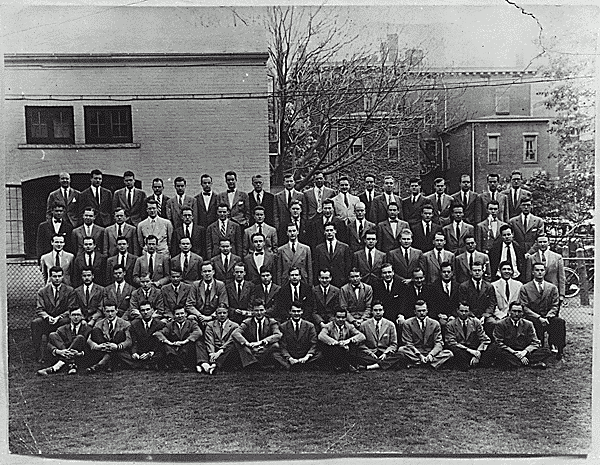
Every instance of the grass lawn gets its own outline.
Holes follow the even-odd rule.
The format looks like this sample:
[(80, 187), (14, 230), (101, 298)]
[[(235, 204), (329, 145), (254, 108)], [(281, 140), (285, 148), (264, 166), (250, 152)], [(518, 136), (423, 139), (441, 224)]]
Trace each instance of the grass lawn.
[(347, 374), (316, 372), (292, 374), (281, 372), (222, 373), (213, 377), (180, 373), (125, 372), (70, 376), (61, 373), (45, 378), (36, 376), (37, 365), (33, 359), (28, 331), (9, 331), (9, 447), (13, 454), (211, 454), (218, 453), (275, 454), (298, 453), (338, 454), (385, 453), (412, 454), (586, 454), (591, 444), (591, 415), (592, 335), (591, 324), (569, 324), (567, 353), (561, 362), (552, 361), (548, 370), (501, 371), (494, 368), (461, 373), (452, 371), (435, 372), (423, 369)]

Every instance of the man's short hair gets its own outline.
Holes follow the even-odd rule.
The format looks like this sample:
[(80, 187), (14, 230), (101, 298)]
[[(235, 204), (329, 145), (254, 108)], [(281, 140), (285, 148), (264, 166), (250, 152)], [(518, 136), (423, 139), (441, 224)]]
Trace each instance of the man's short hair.
[(423, 306), (427, 307), (427, 302), (421, 299), (417, 299), (415, 303), (415, 307), (419, 306)]
[(64, 273), (64, 270), (59, 266), (52, 266), (49, 270), (49, 274), (50, 276), (53, 272), (57, 272)]
[(418, 183), (420, 186), (422, 183), (422, 182), (420, 178), (415, 177), (411, 177), (408, 182), (409, 184), (409, 185), (413, 183)]
[(262, 180), (262, 176), (259, 174), (255, 174), (257, 175), (253, 175), (251, 179), (252, 179), (253, 183), (256, 180)]
[(453, 265), (452, 262), (448, 261), (443, 261), (440, 266), (440, 269), (444, 268), (449, 267), (452, 269), (453, 269)]
[(187, 184), (185, 178), (184, 178), (180, 176), (179, 176), (175, 178), (174, 183), (175, 184), (179, 182), (184, 182), (182, 183)]
[(266, 236), (262, 233), (257, 232), (253, 234), (252, 233), (251, 240), (253, 241), (255, 237), (262, 237), (264, 241), (265, 237)]
[(302, 202), (301, 201), (297, 199), (293, 199), (290, 203), (290, 209), (293, 206), (298, 205), (302, 206)]
[(217, 209), (220, 208), (226, 208), (228, 212), (230, 210), (229, 205), (227, 203), (221, 202), (223, 203), (218, 204)]
[(82, 276), (84, 272), (88, 271), (92, 273), (93, 276), (94, 272), (94, 271), (92, 267), (90, 266), (84, 266), (81, 270), (81, 274)]
[(96, 175), (101, 175), (103, 174), (101, 170), (97, 169), (93, 169), (95, 170), (92, 170), (90, 174), (91, 176), (92, 177)]
[(267, 273), (273, 274), (271, 268), (265, 265), (262, 265), (259, 271), (260, 274)]
[(155, 205), (158, 209), (158, 201), (156, 199), (152, 198), (147, 200), (147, 206), (150, 205)]
[(158, 244), (158, 240), (157, 236), (153, 235), (149, 235), (145, 238), (145, 242), (146, 244), (151, 240), (156, 240)]
[(94, 243), (95, 245), (95, 238), (91, 236), (86, 236), (83, 238), (83, 242), (85, 242), (87, 240), (92, 240)]
[(509, 304), (509, 310), (511, 310), (514, 308), (512, 307), (518, 306), (522, 308), (523, 308), (523, 305), (518, 301), (511, 301)]
[(488, 173), (486, 179), (489, 181), (490, 178), (495, 178), (499, 180), (500, 178), (500, 176), (496, 173)]
[(514, 269), (514, 268), (511, 262), (505, 260), (499, 263), (498, 268), (500, 270), (505, 266), (510, 266), (513, 271)]
[(495, 205), (499, 207), (499, 203), (498, 201), (494, 199), (495, 200), (490, 200), (488, 203), (486, 208), (490, 206), (491, 205)]
[(128, 238), (124, 236), (118, 236), (116, 239), (116, 243), (117, 243), (122, 240), (126, 241), (127, 242), (128, 242)]
[(52, 209), (61, 208), (65, 209), (66, 208), (64, 203), (60, 201), (55, 201), (53, 205), (52, 204)]
[(127, 177), (134, 177), (135, 179), (135, 176), (133, 172), (129, 170), (128, 170), (124, 172), (123, 176), (124, 178)]
[(329, 204), (333, 206), (334, 205), (334, 201), (330, 198), (323, 200), (322, 203), (323, 206), (327, 204)]
[(252, 302), (252, 306), (255, 307), (259, 306), (263, 306), (265, 305), (265, 301), (264, 299), (259, 297), (255, 297)]
[(257, 205), (253, 210), (253, 213), (256, 213), (258, 211), (263, 211), (263, 212), (265, 211), (265, 207), (261, 205)]
[(85, 213), (91, 211), (95, 217), (96, 213), (96, 209), (94, 207), (88, 206), (84, 208), (83, 212)]
[(445, 179), (441, 177), (438, 177), (434, 179), (434, 184), (439, 184), (437, 183), (444, 182), (445, 184)]
[(505, 230), (509, 229), (512, 233), (513, 231), (512, 227), (508, 224), (505, 224), (500, 227), (500, 234), (502, 234)]
[(421, 212), (422, 212), (427, 209), (434, 211), (434, 206), (429, 202), (425, 202), (421, 207)]
[(227, 176), (229, 176), (233, 175), (237, 181), (237, 175), (235, 171), (230, 170), (225, 173), (225, 178), (226, 180)]
[(152, 180), (152, 184), (156, 183), (154, 182), (159, 182), (164, 185), (164, 181), (160, 178), (157, 177)]
[(338, 180), (338, 184), (342, 181), (346, 181), (350, 182), (349, 178), (346, 176), (341, 176)]
[(394, 206), (397, 208), (399, 208), (399, 206), (397, 202), (393, 201), (388, 204), (388, 210), (389, 208), (389, 207)]
[(118, 263), (113, 266), (113, 272), (120, 269), (124, 271), (125, 271), (125, 267), (122, 264)]
[(181, 209), (181, 213), (183, 214), (183, 212), (188, 211), (192, 212), (192, 216), (193, 214), (193, 209), (191, 207), (187, 206)]
[(211, 180), (212, 182), (212, 177), (210, 175), (205, 173), (201, 175), (200, 180), (202, 183), (202, 180), (207, 178)]
[(472, 269), (476, 266), (480, 266), (483, 269), (484, 266), (482, 262), (478, 260), (476, 260), (471, 264), (470, 268)]

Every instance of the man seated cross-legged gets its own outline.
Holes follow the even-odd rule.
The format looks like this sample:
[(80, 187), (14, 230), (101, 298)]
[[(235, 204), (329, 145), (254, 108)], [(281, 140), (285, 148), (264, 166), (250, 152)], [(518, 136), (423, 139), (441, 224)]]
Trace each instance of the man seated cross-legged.
[(90, 358), (91, 366), (86, 369), (87, 374), (102, 370), (111, 371), (122, 361), (127, 365), (131, 365), (130, 361), (131, 357), (129, 350), (132, 344), (130, 332), (130, 323), (117, 316), (117, 310), (115, 305), (108, 305), (104, 307), (105, 318), (98, 321), (92, 330), (88, 340), (88, 344), (90, 348)]
[(196, 321), (188, 318), (184, 307), (175, 308), (173, 321), (166, 323), (165, 327), (154, 334), (163, 345), (165, 352), (165, 368), (170, 369), (180, 370), (183, 372), (190, 372), (197, 364), (197, 352), (196, 343), (202, 336), (202, 332)]
[(327, 363), (337, 372), (356, 372), (359, 361), (357, 354), (359, 344), (365, 341), (365, 335), (358, 331), (353, 324), (347, 321), (347, 311), (338, 308), (334, 316), (333, 320), (323, 326), (318, 336), (319, 340), (322, 344), (323, 359)]
[(131, 322), (130, 331), (132, 342), (132, 352), (133, 368), (158, 370), (161, 366), (164, 360), (164, 348), (157, 338), (156, 333), (164, 328), (165, 323), (158, 318), (154, 318), (155, 310), (149, 302), (144, 302), (140, 304), (139, 310), (141, 317), (135, 319)]
[[(234, 344), (233, 332), (240, 326), (229, 319), (229, 309), (223, 305), (217, 308), (215, 313), (216, 319), (207, 323), (205, 331), (204, 341), (206, 348), (205, 357), (200, 357), (196, 369), (199, 372), (204, 372), (210, 375), (214, 374), (215, 370), (229, 368), (235, 365), (237, 355)], [(239, 365), (239, 357), (237, 361)]]

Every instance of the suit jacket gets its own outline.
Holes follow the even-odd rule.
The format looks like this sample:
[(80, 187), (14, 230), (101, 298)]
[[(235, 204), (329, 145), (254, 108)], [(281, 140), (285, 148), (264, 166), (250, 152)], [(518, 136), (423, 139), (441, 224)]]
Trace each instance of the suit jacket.
[(418, 300), (422, 300), (426, 302), (428, 306), (428, 316), (433, 319), (438, 320), (440, 315), (435, 311), (439, 308), (434, 303), (435, 295), (431, 285), (425, 284), (424, 283), (417, 295), (417, 290), (413, 283), (410, 283), (402, 286), (402, 291), (403, 295), (402, 300), (402, 307), (401, 311), (405, 318), (409, 318), (415, 315), (415, 305)]
[(170, 250), (173, 233), (173, 227), (171, 221), (158, 216), (153, 220), (149, 217), (139, 223), (137, 229), (138, 243), (143, 251), (146, 251), (145, 238), (151, 235), (157, 236), (158, 241), (157, 248), (157, 252), (167, 255), (170, 253)]
[[(128, 253), (126, 258), (125, 265), (125, 281), (131, 285), (136, 287), (133, 277), (133, 272), (135, 265), (136, 261), (139, 257), (135, 255)], [(107, 284), (114, 282), (114, 277), (113, 272), (114, 268), (118, 262), (120, 256), (116, 255), (107, 259), (106, 273), (105, 282)]]
[[(435, 192), (425, 198), (434, 206), (433, 221), (443, 227), (451, 222), (450, 216), (451, 212), (450, 208), (453, 202), (453, 198), (449, 195), (445, 193), (441, 195), (441, 201), (438, 207), (437, 195)], [(437, 208), (441, 205), (441, 209)]]
[(114, 212), (118, 208), (123, 208), (125, 211), (126, 221), (135, 227), (141, 221), (147, 217), (147, 203), (146, 205), (147, 198), (145, 192), (134, 187), (132, 198), (132, 203), (130, 206), (127, 197), (128, 189), (124, 187), (115, 191), (112, 201), (113, 201), (112, 207)]
[(252, 300), (259, 298), (265, 301), (266, 315), (271, 318), (275, 318), (279, 321), (286, 319), (287, 317), (279, 319), (277, 311), (278, 313), (280, 307), (279, 302), (279, 294), (281, 287), (276, 284), (272, 283), (271, 284), (269, 291), (267, 295), (265, 295), (265, 290), (263, 284), (256, 284), (253, 289), (253, 293), (251, 297), (251, 301)]
[[(230, 312), (236, 310), (243, 310), (248, 312), (252, 311), (252, 298), (254, 294), (254, 283), (244, 280), (242, 287), (242, 292), (238, 297), (237, 286), (237, 282), (231, 282), (225, 286), (226, 287), (229, 303)], [(244, 319), (251, 315), (246, 315)]]
[(378, 223), (376, 228), (378, 249), (387, 254), (390, 251), (400, 246), (399, 241), (402, 229), (410, 229), (408, 223), (402, 220), (399, 220), (396, 228), (396, 234), (394, 235), (390, 221), (387, 219), (379, 223)]
[[(489, 254), (491, 273), (492, 279), (496, 279), (499, 277), (498, 270), (499, 265), (502, 255), (502, 251), (505, 246), (504, 242), (499, 242), (490, 249)], [(515, 267), (519, 271), (519, 275), (516, 279), (520, 280), (521, 282), (525, 282), (525, 271), (526, 263), (522, 247), (517, 243), (513, 241), (513, 246), (515, 253), (517, 264), (513, 263), (513, 270)]]
[[(115, 334), (118, 332), (123, 332), (126, 338), (124, 342), (119, 343), (119, 350), (124, 350), (131, 347), (132, 343), (130, 332), (130, 323), (117, 316), (115, 319)], [(104, 339), (112, 342), (112, 339), (110, 335), (110, 324), (107, 318), (102, 319), (97, 321), (94, 327), (99, 329)], [(92, 350), (99, 351), (99, 346), (91, 336), (88, 340), (88, 344)]]
[(158, 338), (155, 335), (156, 332), (160, 331), (165, 327), (165, 323), (156, 318), (151, 318), (149, 330), (147, 331), (142, 319), (135, 319), (130, 326), (130, 331), (132, 342), (132, 346), (131, 350), (132, 354), (142, 354), (150, 352), (156, 352), (160, 350), (160, 346)]
[(230, 206), (230, 219), (232, 220), (244, 228), (248, 225), (251, 216), (250, 203), (249, 198), (247, 193), (236, 189), (235, 193), (233, 197), (233, 202), (229, 202), (228, 192), (226, 191), (219, 194), (217, 200), (217, 204), (224, 203)]
[(442, 248), (441, 253), (441, 262), (438, 259), (438, 254), (437, 250), (431, 250), (423, 254), (425, 278), (426, 278), (426, 283), (430, 284), (441, 278), (441, 263), (448, 261), (452, 264), (453, 270), (456, 270), (455, 263), (455, 255), (452, 253)]
[(314, 311), (312, 315), (312, 320), (317, 328), (321, 328), (321, 323), (327, 323), (333, 320), (336, 312), (341, 308), (340, 303), (340, 290), (337, 286), (330, 285), (326, 297), (324, 295), (320, 285), (313, 286), (314, 304)]
[(364, 242), (367, 231), (375, 230), (376, 226), (375, 224), (365, 219), (364, 222), (362, 234), (359, 233), (359, 229), (357, 229), (356, 220), (349, 222), (346, 228), (347, 230), (347, 243), (350, 248), (351, 254), (361, 249), (364, 249), (365, 245)]
[[(274, 310), (273, 317), (280, 321), (286, 321), (289, 317), (289, 312), (291, 308), (292, 300), (292, 291), (290, 283), (281, 286), (277, 295), (277, 302)], [(305, 282), (301, 281), (299, 285), (299, 294), (298, 299), (302, 305), (304, 310), (304, 318), (310, 321), (314, 320), (313, 315), (315, 303), (315, 297), (312, 287)], [(259, 286), (256, 287), (258, 293)], [(271, 294), (273, 291), (271, 288)]]
[(142, 304), (149, 303), (155, 311), (154, 318), (164, 317), (165, 312), (161, 289), (160, 290), (151, 286), (147, 298), (142, 288), (137, 289), (131, 293), (130, 307), (123, 317), (123, 319), (128, 320), (134, 319), (140, 317), (139, 310)]
[(96, 211), (95, 223), (103, 228), (112, 224), (113, 216), (112, 195), (111, 191), (103, 187), (100, 188), (100, 203), (99, 205), (90, 186), (81, 192), (79, 196), (79, 217), (82, 219), (85, 207), (93, 207)]
[(121, 294), (117, 296), (116, 286), (114, 283), (108, 284), (103, 291), (103, 300), (104, 306), (111, 305), (115, 305), (117, 309), (117, 315), (121, 317), (128, 312), (131, 304), (131, 299), (135, 289), (133, 286), (126, 282), (125, 281)]
[[(169, 197), (163, 194), (161, 197), (161, 201), (159, 202), (158, 215), (159, 216), (164, 219), (167, 219), (167, 213), (166, 206), (169, 199)], [(145, 209), (147, 209), (147, 202), (150, 200), (154, 200), (158, 201), (159, 199), (153, 194), (147, 196)]]
[(89, 321), (93, 316), (96, 320), (102, 317), (104, 309), (104, 290), (105, 288), (96, 284), (92, 283), (89, 301), (86, 300), (84, 285), (80, 285), (79, 287), (75, 288), (71, 296), (73, 298), (71, 308), (81, 308), (84, 318)]
[[(558, 288), (560, 296), (564, 298), (565, 294), (566, 282), (563, 257), (559, 254), (548, 250), (546, 252), (546, 263), (545, 261), (546, 270), (544, 280), (550, 282)], [(543, 263), (539, 250), (529, 256), (526, 263), (525, 281), (528, 282), (533, 279), (533, 266), (537, 263)]]
[[(506, 223), (507, 223), (509, 219), (508, 213), (508, 197), (503, 192), (496, 191), (495, 196), (495, 200), (499, 201), (499, 206), (498, 219)], [(483, 220), (488, 217), (487, 207), (489, 203), (492, 199), (491, 194), (489, 191), (485, 191), (478, 196), (478, 206), (480, 218)]]
[[(158, 282), (160, 286), (167, 284), (170, 280), (170, 266), (168, 257), (159, 253), (155, 253), (153, 263), (154, 269), (151, 276), (151, 280), (154, 282)], [(134, 282), (138, 287), (140, 284), (140, 277), (145, 274), (149, 273), (149, 267), (148, 256), (145, 252), (143, 255), (137, 258), (134, 266), (133, 275)]]
[(331, 284), (337, 287), (340, 287), (347, 282), (352, 262), (352, 256), (348, 245), (337, 240), (332, 256), (330, 255), (327, 247), (327, 243), (320, 244), (316, 247), (313, 262), (313, 276), (318, 277), (320, 270), (329, 269), (331, 272)]
[(222, 256), (219, 252), (219, 254), (209, 260), (213, 266), (215, 272), (214, 277), (218, 280), (224, 282), (226, 285), (234, 280), (234, 268), (235, 264), (242, 262), (241, 257), (232, 253), (229, 254), (228, 266), (225, 270), (224, 264), (222, 260)]
[(180, 327), (179, 324), (174, 321), (169, 322), (160, 330), (155, 333), (155, 335), (160, 342), (167, 340), (172, 342), (179, 341), (185, 341), (189, 343), (192, 343), (198, 340), (202, 335), (202, 331), (196, 322), (187, 318)]
[(381, 302), (384, 308), (384, 318), (385, 318), (396, 323), (397, 317), (401, 312), (404, 316), (403, 300), (405, 292), (405, 288), (398, 276), (393, 277), (391, 292), (388, 292), (382, 280), (377, 280), (373, 285), (373, 299)]
[(293, 322), (290, 320), (286, 321), (280, 325), (280, 329), (282, 336), (279, 343), (282, 355), (285, 359), (293, 358), (298, 359), (310, 354), (315, 355), (317, 352), (317, 333), (314, 324), (301, 318), (299, 325), (298, 335), (295, 331)]
[(370, 202), (367, 198), (367, 194), (365, 190), (358, 196), (360, 201), (365, 204), (366, 210), (366, 219), (374, 224), (376, 224), (376, 222), (372, 214), (371, 208), (372, 206), (373, 200), (375, 196), (375, 191), (371, 192), (371, 198)]
[[(372, 220), (376, 225), (388, 219), (388, 205), (386, 195), (383, 193), (374, 198), (371, 205), (370, 214)], [(392, 194), (395, 202), (397, 203), (399, 211), (398, 215), (398, 219), (402, 221), (403, 217), (402, 200), (398, 195)]]
[(531, 192), (525, 188), (521, 188), (515, 205), (514, 198), (512, 192), (512, 188), (509, 188), (503, 191), (502, 193), (507, 196), (508, 210), (508, 219), (512, 218), (521, 214), (521, 202), (524, 197), (528, 197), (531, 198)]
[(358, 345), (365, 341), (365, 337), (364, 334), (357, 330), (354, 325), (345, 320), (344, 324), (340, 329), (334, 321), (331, 321), (324, 326), (320, 331), (318, 335), (318, 340), (327, 345), (332, 345), (340, 340), (349, 340), (353, 343)]
[(348, 206), (346, 206), (343, 193), (339, 193), (331, 199), (334, 203), (335, 217), (341, 220), (346, 224), (351, 221), (354, 221), (356, 218), (354, 211), (355, 205), (360, 202), (358, 197), (347, 192)]
[[(37, 231), (36, 242), (36, 250), (38, 259), (43, 255), (53, 250), (52, 245), (52, 239), (55, 234), (53, 223), (53, 219), (50, 219), (39, 224)], [(64, 238), (65, 243), (64, 250), (72, 253), (73, 249), (71, 242), (72, 238), (72, 231), (73, 229), (69, 221), (63, 219), (59, 228), (58, 233), (60, 235)]]
[(207, 229), (210, 224), (214, 223), (218, 219), (217, 212), (217, 208), (218, 204), (217, 199), (217, 193), (212, 192), (208, 206), (208, 210), (204, 201), (203, 192), (202, 192), (195, 196), (196, 204), (196, 212), (194, 212), (194, 216), (196, 223), (202, 226)]
[(221, 238), (225, 237), (229, 239), (231, 244), (231, 253), (238, 256), (243, 253), (242, 234), (239, 224), (229, 219), (227, 222), (226, 235), (222, 237), (220, 230), (221, 223), (218, 220), (209, 225), (206, 231), (206, 246), (207, 252), (206, 259), (210, 259), (220, 253), (219, 243)]
[(348, 320), (352, 322), (355, 318), (360, 321), (370, 317), (372, 308), (373, 290), (372, 286), (364, 283), (359, 284), (358, 299), (355, 290), (350, 282), (341, 287), (340, 292), (340, 307), (348, 312)]
[(65, 199), (63, 195), (62, 188), (60, 188), (51, 192), (47, 199), (46, 218), (51, 220), (51, 214), (53, 205), (58, 202), (64, 204), (66, 207), (62, 218), (69, 222), (72, 228), (75, 228), (81, 225), (81, 219), (79, 207), (79, 201), (80, 192), (72, 188), (69, 188), (69, 194), (68, 199)]
[(370, 351), (375, 351), (377, 355), (381, 353), (390, 354), (395, 353), (398, 347), (397, 333), (396, 328), (394, 323), (384, 318), (380, 319), (380, 329), (377, 334), (376, 327), (377, 321), (373, 318), (369, 318), (361, 323), (360, 330), (365, 336), (365, 340), (361, 345), (361, 349), (367, 349)]
[(224, 322), (222, 328), (218, 321), (214, 320), (207, 323), (205, 330), (205, 335), (204, 340), (209, 355), (214, 353), (221, 349), (225, 350), (229, 347), (233, 345), (233, 333), (239, 326), (238, 324), (228, 319)]
[[(106, 256), (102, 255), (97, 251), (94, 254), (92, 266), (94, 277), (93, 281), (101, 286), (105, 286), (106, 271)], [(82, 283), (81, 275), (82, 269), (86, 267), (85, 257), (85, 253), (79, 253), (73, 261), (71, 280), (72, 284), (76, 287), (80, 286)]]
[[(74, 258), (73, 254), (63, 251), (61, 255), (60, 265), (63, 270), (63, 284), (71, 285), (72, 280), (73, 264)], [(49, 269), (55, 265), (55, 252), (48, 252), (40, 257), (40, 266), (45, 284), (46, 283), (50, 283)]]
[(180, 308), (185, 308), (188, 297), (193, 285), (181, 282), (177, 293), (176, 293), (172, 282), (162, 287), (160, 291), (161, 293), (163, 304), (163, 312), (159, 316), (160, 318), (173, 319), (175, 309)]
[(427, 302), (430, 307), (430, 311), (431, 315), (435, 315), (439, 320), (439, 315), (442, 314), (449, 316), (457, 316), (457, 311), (459, 303), (459, 284), (456, 280), (452, 279), (450, 283), (450, 296), (445, 292), (441, 278), (435, 281), (430, 285), (431, 293), (431, 302)]
[(541, 294), (540, 294), (534, 281), (530, 281), (522, 286), (519, 293), (519, 301), (523, 306), (525, 317), (530, 320), (537, 319), (541, 317), (548, 318), (557, 317), (559, 312), (559, 293), (557, 287), (546, 281), (543, 282), (543, 289)]
[(391, 250), (387, 255), (386, 260), (388, 263), (392, 264), (395, 274), (405, 279), (412, 279), (412, 271), (417, 268), (424, 270), (425, 266), (425, 260), (421, 251), (412, 247), (408, 248), (409, 259), (408, 263), (406, 262), (404, 249), (402, 247)]
[(264, 342), (269, 345), (278, 343), (282, 336), (278, 322), (274, 319), (272, 319), (264, 316), (260, 331), (257, 339), (257, 331), (258, 329), (256, 319), (252, 317), (244, 320), (239, 327), (235, 329), (232, 335), (233, 339), (243, 345), (250, 342), (266, 341)]
[[(192, 252), (202, 257), (206, 256), (206, 229), (202, 226), (197, 224), (193, 224), (190, 238), (192, 245)], [(174, 256), (180, 253), (180, 241), (185, 235), (183, 225), (174, 230), (171, 242), (171, 255)]]
[(296, 247), (295, 254), (292, 252), (290, 243), (288, 242), (278, 248), (276, 259), (276, 283), (282, 286), (287, 284), (289, 280), (289, 270), (293, 267), (298, 267), (301, 272), (301, 277), (303, 281), (312, 286), (313, 278), (312, 253), (310, 248), (306, 245), (297, 242)]
[(510, 302), (517, 301), (519, 300), (519, 296), (520, 290), (523, 284), (517, 280), (511, 279), (508, 281), (509, 287), (509, 300), (506, 296), (506, 281), (503, 279), (498, 279), (492, 283), (496, 294), (497, 307), (494, 315), (497, 319), (501, 319), (507, 316)]
[[(278, 232), (279, 236), (279, 243), (285, 243), (287, 240), (287, 225), (289, 224), (291, 216), (286, 199), (286, 189), (276, 194), (274, 200), (274, 226)], [(302, 201), (304, 196), (299, 192), (294, 189), (292, 191), (292, 199)]]
[(482, 351), (486, 350), (491, 342), (490, 338), (484, 331), (483, 326), (479, 320), (472, 317), (468, 317), (465, 324), (467, 329), (463, 328), (463, 322), (458, 318), (451, 321), (446, 325), (446, 344), (448, 348), (467, 348)]
[[(262, 196), (261, 200), (261, 204), (265, 209), (265, 218), (264, 222), (271, 226), (275, 225), (274, 224), (274, 195), (271, 193), (263, 190), (261, 194)], [(249, 225), (253, 225), (255, 222), (253, 215), (254, 209), (258, 205), (255, 196), (255, 190), (248, 192), (249, 204), (250, 220)]]
[(381, 267), (385, 262), (386, 254), (377, 249), (373, 249), (373, 255), (372, 266), (370, 266), (365, 248), (364, 248), (354, 253), (353, 256), (352, 268), (357, 268), (361, 274), (361, 281), (372, 286), (375, 282), (381, 278)]
[[(59, 337), (63, 343), (63, 347), (68, 348), (73, 342), (76, 336), (80, 335), (87, 341), (92, 328), (83, 320), (80, 325), (76, 334), (72, 331), (70, 322), (59, 327), (55, 332)], [(54, 349), (58, 349), (61, 347), (56, 347), (52, 342), (52, 338), (48, 338), (48, 347), (52, 353)]]
[[(276, 253), (278, 248), (278, 237), (276, 229), (263, 222), (262, 229), (262, 233), (265, 237), (265, 250), (269, 250), (273, 253)], [(252, 241), (252, 235), (258, 232), (258, 228), (256, 224), (253, 225), (245, 229), (243, 235), (243, 256), (247, 256), (248, 252), (254, 250), (254, 245)]]
[(497, 219), (497, 226), (495, 231), (489, 227), (490, 223), (488, 217), (486, 219), (477, 224), (475, 235), (478, 250), (488, 254), (494, 245), (502, 241), (502, 238), (500, 234), (500, 228), (507, 223)]
[(69, 309), (72, 302), (72, 296), (73, 288), (65, 284), (61, 284), (58, 291), (58, 296), (55, 302), (54, 293), (52, 289), (52, 284), (47, 284), (38, 290), (36, 302), (36, 316), (41, 318), (46, 319), (50, 316), (55, 317), (67, 317), (69, 313)]
[(451, 251), (456, 255), (463, 253), (466, 249), (464, 240), (466, 235), (470, 235), (475, 236), (475, 232), (473, 226), (463, 221), (461, 224), (460, 236), (458, 239), (456, 236), (456, 224), (457, 223), (453, 222), (443, 227), (443, 232), (446, 238), (446, 248)]
[[(83, 252), (83, 241), (86, 236), (84, 225), (82, 225), (72, 230), (71, 246), (75, 254)], [(95, 224), (94, 224), (91, 231), (92, 233), (90, 237), (93, 237), (95, 241), (96, 249), (99, 253), (104, 254), (104, 235), (105, 229)]]
[[(317, 199), (314, 192), (314, 186), (309, 189), (304, 191), (302, 195), (302, 217), (306, 223), (308, 222), (317, 215), (321, 213), (318, 209), (318, 204)], [(334, 190), (329, 187), (323, 186), (322, 191), (322, 197), (321, 202), (329, 198), (332, 198), (336, 195)]]
[(510, 225), (511, 225), (514, 232), (514, 240), (523, 246), (525, 252), (529, 251), (533, 252), (532, 248), (539, 235), (544, 234), (545, 228), (544, 222), (541, 218), (531, 214), (528, 215), (527, 226), (527, 230), (525, 230), (521, 214), (508, 220)]
[(412, 246), (424, 252), (424, 253), (429, 251), (433, 249), (434, 247), (433, 241), (437, 232), (442, 232), (442, 227), (438, 224), (432, 221), (430, 225), (430, 230), (429, 234), (426, 234), (423, 227), (423, 223), (421, 219), (410, 227), (413, 234), (413, 241)]
[[(118, 252), (117, 246), (118, 230), (118, 224), (114, 224), (107, 227), (104, 231), (104, 242), (103, 249), (108, 257), (115, 256)], [(138, 242), (136, 228), (130, 224), (124, 223), (122, 226), (122, 235), (128, 239), (128, 253), (139, 256), (141, 252), (141, 248)]]
[[(464, 252), (455, 257), (455, 277), (459, 283), (465, 282), (471, 278), (470, 263), (469, 264), (468, 252)], [(473, 262), (480, 261), (483, 265), (483, 279), (487, 281), (491, 281), (491, 271), (488, 254), (475, 250), (473, 254)]]
[(181, 264), (181, 254), (179, 254), (170, 259), (170, 270), (177, 269), (182, 269), (182, 281), (189, 284), (202, 278), (201, 267), (203, 262), (202, 257), (190, 251), (188, 258), (188, 267), (184, 270)]
[(402, 326), (402, 338), (404, 345), (410, 346), (423, 355), (435, 355), (443, 350), (443, 342), (440, 323), (429, 317), (425, 317), (425, 326), (423, 331), (421, 328), (418, 319), (414, 316), (406, 320)]
[(516, 326), (510, 318), (504, 318), (494, 326), (493, 334), (495, 342), (501, 350), (506, 350), (510, 348), (517, 351), (526, 350), (530, 353), (537, 349), (541, 346), (539, 339), (538, 339), (532, 322), (523, 318), (519, 320)]
[(482, 217), (480, 213), (480, 202), (478, 199), (479, 195), (471, 190), (468, 191), (468, 198), (467, 205), (463, 205), (462, 199), (463, 193), (460, 189), (459, 191), (452, 195), (452, 196), (456, 203), (461, 203), (463, 207), (464, 216), (463, 221), (473, 226), (477, 225), (481, 221)]
[(166, 218), (170, 221), (172, 225), (174, 230), (178, 228), (182, 225), (182, 212), (183, 208), (191, 208), (193, 213), (197, 210), (196, 203), (196, 199), (188, 194), (184, 194), (183, 205), (180, 205), (178, 196), (177, 195), (169, 199), (166, 204)]
[(472, 314), (478, 318), (490, 316), (494, 315), (496, 307), (496, 295), (494, 287), (489, 283), (482, 279), (480, 290), (478, 293), (472, 279), (467, 280), (459, 285), (459, 301), (464, 302), (468, 305)]
[(187, 298), (185, 307), (188, 314), (197, 315), (202, 314), (206, 316), (212, 315), (220, 304), (228, 308), (229, 306), (228, 297), (225, 284), (223, 282), (213, 279), (211, 285), (208, 301), (205, 301), (206, 285), (204, 280), (194, 282)]
[[(244, 257), (243, 262), (246, 267), (246, 275), (245, 279), (252, 282), (256, 284), (260, 284), (260, 271), (255, 262), (254, 257), (254, 252), (251, 252)], [(264, 251), (263, 266), (270, 270), (274, 278), (276, 273), (275, 266), (276, 255), (268, 251)]]
[(412, 195), (402, 199), (402, 204), (401, 206), (403, 214), (403, 219), (408, 222), (411, 228), (418, 223), (421, 222), (421, 209), (424, 204), (429, 202), (422, 193), (417, 197), (417, 200), (414, 204), (412, 200)]
[[(307, 224), (307, 243), (313, 250), (316, 246), (325, 242), (324, 227), (325, 223), (322, 214), (318, 214)], [(336, 231), (336, 238), (340, 241), (347, 243), (348, 237), (348, 233), (346, 225), (344, 221), (334, 216), (330, 222), (335, 225)]]

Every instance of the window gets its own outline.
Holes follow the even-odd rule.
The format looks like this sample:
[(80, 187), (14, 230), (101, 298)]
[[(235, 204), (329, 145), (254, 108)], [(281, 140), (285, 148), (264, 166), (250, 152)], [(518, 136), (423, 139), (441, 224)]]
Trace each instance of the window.
[(398, 160), (399, 156), (399, 147), (398, 138), (396, 137), (390, 137), (388, 140), (388, 159), (391, 159)]
[(524, 146), (524, 150), (523, 161), (526, 163), (537, 163), (537, 134), (524, 134), (523, 137)]
[(6, 253), (8, 256), (15, 255), (24, 255), (24, 241), (23, 218), (22, 195), (21, 186), (16, 186), (6, 185)]
[(444, 146), (444, 150), (443, 154), (441, 170), (448, 170), (449, 168), (449, 163), (450, 147), (450, 143), (446, 143)]
[(131, 106), (112, 106), (106, 107), (94, 106), (90, 107), (86, 106), (84, 109), (85, 131), (85, 143), (90, 144), (104, 143), (102, 144), (131, 143), (133, 140), (132, 134), (131, 113)]
[(351, 153), (353, 156), (362, 153), (363, 149), (363, 139), (361, 138), (357, 138), (353, 143), (351, 149)]
[(510, 114), (510, 101), (509, 88), (497, 88), (495, 96), (495, 114)]
[(57, 107), (53, 106), (39, 107), (25, 106), (26, 133), (26, 140), (28, 144), (74, 144), (74, 120), (72, 107)]
[(488, 164), (499, 164), (499, 140), (500, 134), (488, 134)]

